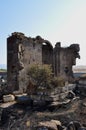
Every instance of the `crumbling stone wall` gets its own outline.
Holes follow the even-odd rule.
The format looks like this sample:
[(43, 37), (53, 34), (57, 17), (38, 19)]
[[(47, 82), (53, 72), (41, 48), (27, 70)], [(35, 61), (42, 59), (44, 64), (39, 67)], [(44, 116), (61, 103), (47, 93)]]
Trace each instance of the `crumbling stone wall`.
[[(8, 36), (7, 43), (7, 63), (8, 75), (7, 73), (8, 81), (8, 87), (10, 91), (18, 90), (23, 91), (27, 88), (28, 84), (27, 70), (30, 65), (35, 64), (43, 64), (41, 63), (48, 64), (52, 64), (53, 59), (51, 58), (53, 58), (53, 54), (50, 52), (53, 51), (53, 48), (51, 44), (47, 41), (43, 39), (39, 36), (38, 36), (35, 38), (33, 38), (29, 37), (29, 38), (23, 35), (25, 34), (21, 33), (15, 33), (17, 32), (13, 33), (12, 34), (9, 38)], [(45, 51), (43, 44), (44, 43), (46, 43), (45, 48), (47, 48)], [(43, 60), (48, 58), (49, 60), (50, 61), (45, 60), (47, 61)]]
[(61, 43), (57, 43), (54, 49), (54, 56), (55, 70), (55, 75), (57, 76), (64, 77), (62, 78), (68, 81), (71, 81), (73, 79), (73, 75), (72, 66), (75, 65), (76, 65), (76, 58), (80, 58), (79, 53), (78, 53), (80, 49), (79, 50), (79, 45), (77, 44), (73, 44), (68, 47), (63, 48), (62, 46), (61, 48)]
[(38, 36), (35, 38), (27, 37), (22, 33), (13, 32), (11, 36), (7, 38), (7, 74), (8, 88), (11, 92), (15, 90), (25, 91), (29, 83), (28, 84), (27, 70), (30, 65), (35, 64), (48, 64), (52, 66), (55, 76), (60, 76), (67, 80), (71, 80), (72, 76), (73, 76), (72, 67), (75, 63), (76, 58), (80, 57), (79, 56), (78, 51), (79, 53), (79, 45), (77, 44), (73, 44), (66, 48), (62, 48), (60, 45), (60, 43), (57, 43), (54, 49), (53, 48), (51, 44), (48, 40), (45, 40), (39, 36)]

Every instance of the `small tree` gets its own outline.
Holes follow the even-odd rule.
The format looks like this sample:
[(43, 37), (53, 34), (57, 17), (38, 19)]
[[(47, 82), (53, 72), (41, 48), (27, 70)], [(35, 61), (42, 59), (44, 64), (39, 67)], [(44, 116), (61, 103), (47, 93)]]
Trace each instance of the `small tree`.
[(33, 65), (30, 67), (29, 68), (27, 72), (27, 74), (29, 78), (30, 83), (31, 85), (31, 81), (33, 85), (34, 83), (34, 86), (37, 86), (35, 87), (36, 89), (40, 87), (41, 88), (45, 87), (43, 88), (49, 88), (51, 84), (52, 76), (53, 75), (51, 66), (49, 65), (35, 65), (37, 64)]
[(27, 87), (27, 92), (28, 94), (32, 94), (33, 93), (41, 90), (42, 91), (44, 90), (53, 91), (53, 89), (59, 86), (59, 87), (63, 87), (65, 84), (65, 82), (63, 78), (59, 77), (54, 77), (53, 72), (52, 74), (52, 69), (50, 65), (40, 65), (34, 64), (36, 65), (32, 65), (32, 66), (28, 68), (27, 73), (27, 74), (29, 81), (29, 85)]

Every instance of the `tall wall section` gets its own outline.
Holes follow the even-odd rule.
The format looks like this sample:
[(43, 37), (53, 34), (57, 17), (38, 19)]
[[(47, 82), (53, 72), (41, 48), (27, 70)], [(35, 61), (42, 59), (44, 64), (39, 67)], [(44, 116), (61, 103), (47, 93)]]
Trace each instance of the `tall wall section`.
[(80, 51), (79, 46), (78, 44), (73, 44), (68, 47), (63, 48), (62, 46), (61, 48), (61, 43), (57, 43), (54, 49), (54, 64), (55, 62), (54, 66), (55, 74), (57, 77), (61, 77), (66, 80), (68, 81), (72, 81), (73, 77), (73, 73), (72, 68), (73, 65), (76, 65), (76, 58), (80, 58), (79, 53), (79, 49)]
[[(27, 74), (27, 70), (30, 65), (37, 64), (51, 64), (52, 66), (53, 62), (53, 50), (52, 46), (49, 41), (47, 41), (43, 39), (39, 36), (35, 37), (37, 38), (26, 37), (24, 34), (20, 33), (15, 33), (17, 32), (13, 33), (12, 34), (9, 38), (8, 36), (7, 43), (7, 69), (8, 75), (7, 73), (8, 83), (8, 87), (9, 91), (19, 90), (22, 91), (26, 90), (27, 87), (29, 83), (28, 80)], [(44, 48), (44, 43), (46, 43), (45, 45), (46, 51)], [(47, 60), (48, 59), (50, 60)]]

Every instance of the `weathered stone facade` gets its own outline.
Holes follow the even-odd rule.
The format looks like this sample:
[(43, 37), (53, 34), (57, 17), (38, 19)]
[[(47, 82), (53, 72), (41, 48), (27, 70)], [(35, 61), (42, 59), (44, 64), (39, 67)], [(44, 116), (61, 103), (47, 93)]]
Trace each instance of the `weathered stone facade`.
[[(64, 78), (64, 79), (71, 80), (71, 79), (73, 76), (72, 70), (72, 66), (76, 64), (75, 63), (76, 58), (79, 58), (79, 53), (78, 55), (79, 49), (79, 45), (77, 44), (73, 44), (66, 48), (62, 48), (58, 42), (55, 47), (54, 49), (52, 45), (48, 40), (45, 40), (39, 36), (38, 36), (35, 38), (27, 37), (22, 33), (15, 33), (17, 32), (13, 33), (12, 34), (7, 40), (7, 69), (8, 77), (7, 75), (8, 85), (8, 89), (11, 91), (18, 90), (18, 89), (22, 91), (26, 88), (28, 83), (27, 74), (26, 75), (27, 69), (28, 67), (33, 64), (48, 64), (52, 66), (55, 76), (60, 76)], [(22, 87), (22, 90), (21, 89)]]
[(79, 51), (80, 49), (78, 44), (73, 44), (68, 47), (61, 47), (61, 43), (56, 43), (54, 50), (54, 57), (55, 63), (54, 61), (55, 68), (54, 66), (55, 71), (54, 71), (56, 76), (59, 76), (64, 78), (65, 80), (70, 81), (72, 80), (73, 76), (72, 66), (75, 65), (76, 65), (76, 58), (80, 58), (79, 53)]

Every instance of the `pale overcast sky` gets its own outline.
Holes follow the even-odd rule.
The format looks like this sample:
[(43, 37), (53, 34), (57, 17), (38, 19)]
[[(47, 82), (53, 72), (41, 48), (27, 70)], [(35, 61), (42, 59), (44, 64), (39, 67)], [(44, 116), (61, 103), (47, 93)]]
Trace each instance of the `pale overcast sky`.
[(77, 60), (77, 65), (86, 65), (86, 19), (86, 0), (1, 0), (0, 3), (0, 34), (0, 64), (6, 64), (7, 51), (6, 48), (6, 40), (9, 35), (11, 35), (12, 32), (23, 32), (27, 36), (35, 37), (35, 36), (39, 35), (45, 39), (49, 40), (53, 45), (54, 46), (56, 42), (60, 41), (62, 44), (62, 46), (68, 46), (71, 44), (76, 43), (80, 44), (80, 50), (81, 60)]

